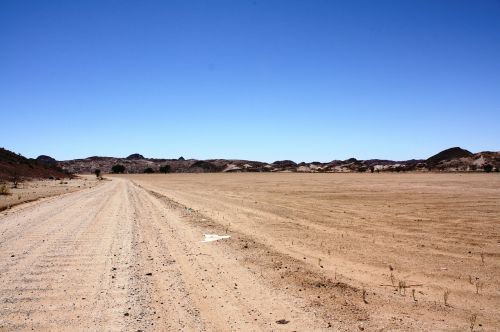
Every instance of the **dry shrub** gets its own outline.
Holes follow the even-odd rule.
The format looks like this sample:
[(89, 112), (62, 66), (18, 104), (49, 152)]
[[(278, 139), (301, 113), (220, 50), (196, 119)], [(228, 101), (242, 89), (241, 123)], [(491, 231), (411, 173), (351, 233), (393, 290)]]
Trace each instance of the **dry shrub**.
[(10, 191), (7, 185), (5, 184), (1, 184), (0, 187), (0, 195), (10, 195)]
[(477, 314), (475, 313), (473, 313), (469, 318), (469, 320), (470, 326), (469, 326), (471, 331), (473, 331), (477, 318)]
[(443, 297), (445, 306), (448, 306), (448, 299), (450, 294), (450, 290), (446, 289), (443, 294)]

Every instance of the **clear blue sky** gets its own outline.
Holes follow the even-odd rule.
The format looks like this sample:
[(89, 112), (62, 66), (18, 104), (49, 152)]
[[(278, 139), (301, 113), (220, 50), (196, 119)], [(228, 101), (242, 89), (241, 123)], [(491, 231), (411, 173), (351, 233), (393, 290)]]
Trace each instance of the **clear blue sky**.
[(425, 158), (448, 147), (459, 146), (473, 151), (500, 150), (500, 1), (421, 0), (409, 1), (230, 0), (226, 1), (39, 1), (1, 0), (0, 5), (0, 145), (29, 157), (47, 154), (61, 160), (95, 155), (124, 156), (138, 151), (147, 157), (238, 158), (268, 161), (283, 159), (299, 161), (326, 161), (351, 157), (396, 159)]

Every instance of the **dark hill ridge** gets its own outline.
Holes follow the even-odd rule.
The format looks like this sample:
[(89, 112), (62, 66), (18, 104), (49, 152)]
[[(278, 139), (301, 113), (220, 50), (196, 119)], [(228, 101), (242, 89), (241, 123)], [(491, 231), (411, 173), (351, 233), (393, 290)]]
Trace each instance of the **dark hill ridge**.
[(0, 179), (6, 180), (16, 176), (27, 178), (34, 178), (61, 177), (65, 176), (64, 172), (89, 174), (99, 169), (104, 173), (110, 173), (114, 165), (124, 165), (126, 173), (142, 173), (147, 169), (151, 169), (155, 172), (160, 172), (160, 168), (173, 173), (243, 172), (297, 172), (320, 173), (367, 172), (391, 172), (412, 171), (425, 172), (430, 170), (435, 171), (453, 172), (482, 171), (488, 169), (495, 171), (500, 168), (500, 152), (481, 152), (473, 154), (469, 151), (456, 147), (441, 152), (425, 160), (415, 160), (397, 161), (376, 159), (360, 160), (353, 158), (345, 160), (334, 160), (323, 163), (318, 161), (297, 163), (291, 160), (279, 160), (272, 163), (245, 160), (225, 159), (216, 159), (202, 160), (178, 158), (172, 159), (146, 158), (140, 154), (136, 153), (124, 158), (94, 156), (86, 158), (62, 161), (56, 161), (52, 158), (44, 155), (40, 156), (35, 160), (26, 158), (4, 149), (0, 150)]
[(145, 159), (143, 155), (137, 153), (133, 153), (135, 154), (132, 154), (125, 158), (128, 160), (138, 160)]
[(36, 161), (42, 164), (49, 165), (56, 165), (57, 163), (57, 161), (53, 158), (49, 156), (43, 155), (41, 155), (36, 158)]
[(353, 158), (345, 160), (335, 160), (323, 163), (317, 161), (308, 163), (304, 162), (297, 163), (291, 160), (279, 160), (272, 163), (244, 160), (220, 159), (201, 160), (180, 158), (172, 159), (145, 158), (140, 154), (136, 153), (125, 158), (103, 157), (93, 157), (82, 159), (64, 161), (57, 163), (63, 168), (74, 173), (92, 173), (97, 167), (105, 173), (111, 172), (111, 166), (118, 164), (125, 165), (127, 173), (143, 173), (145, 169), (151, 168), (155, 172), (159, 172), (161, 166), (168, 166), (170, 172), (184, 173), (225, 172), (355, 172), (414, 171), (482, 171), (484, 166), (490, 164), (495, 168), (500, 168), (500, 152), (482, 152), (474, 154), (461, 148), (455, 147), (441, 152), (431, 157), (427, 160), (414, 159), (403, 161), (382, 160), (380, 159), (360, 160)]
[(442, 151), (435, 155), (427, 159), (428, 164), (429, 163), (436, 164), (442, 161), (456, 159), (460, 158), (469, 157), (473, 155), (470, 151), (463, 149), (459, 147), (454, 147)]
[(29, 159), (3, 148), (0, 148), (0, 181), (9, 181), (30, 179), (37, 178), (60, 178), (69, 177), (69, 175), (60, 168), (59, 168), (55, 159), (47, 156), (41, 156), (36, 159)]

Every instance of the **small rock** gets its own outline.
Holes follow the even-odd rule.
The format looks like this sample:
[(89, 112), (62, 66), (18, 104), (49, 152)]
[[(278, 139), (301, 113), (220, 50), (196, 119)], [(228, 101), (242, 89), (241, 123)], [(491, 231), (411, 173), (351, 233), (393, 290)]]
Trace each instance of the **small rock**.
[(289, 322), (288, 320), (284, 319), (279, 319), (281, 320), (277, 320), (276, 323), (279, 324), (288, 324)]

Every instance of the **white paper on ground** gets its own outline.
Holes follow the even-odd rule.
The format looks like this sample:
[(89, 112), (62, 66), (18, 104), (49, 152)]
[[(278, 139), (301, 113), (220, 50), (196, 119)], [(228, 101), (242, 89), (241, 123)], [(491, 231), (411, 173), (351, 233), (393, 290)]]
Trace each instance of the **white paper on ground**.
[(209, 234), (204, 234), (204, 240), (200, 242), (210, 242), (219, 240), (224, 239), (230, 238), (230, 236), (229, 235), (225, 235)]

